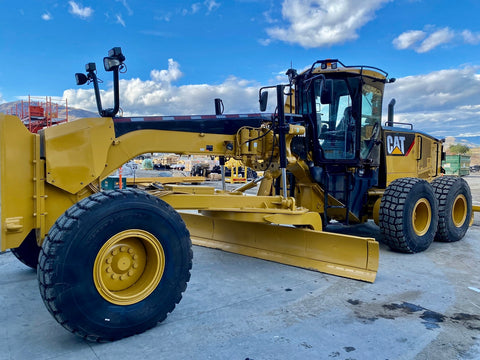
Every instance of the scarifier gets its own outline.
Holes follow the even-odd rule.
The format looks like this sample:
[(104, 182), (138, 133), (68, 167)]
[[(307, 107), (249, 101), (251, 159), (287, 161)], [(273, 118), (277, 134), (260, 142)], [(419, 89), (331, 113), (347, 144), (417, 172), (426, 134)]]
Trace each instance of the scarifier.
[[(86, 64), (86, 74), (76, 73), (77, 84), (93, 83), (100, 118), (87, 118), (45, 129), (36, 134), (29, 133), (17, 117), (0, 114), (1, 251), (9, 249), (25, 264), (37, 269), (41, 295), (47, 308), (59, 323), (75, 334), (93, 341), (114, 340), (145, 331), (164, 319), (180, 300), (189, 280), (192, 263), (192, 243), (373, 283), (378, 268), (379, 246), (374, 239), (326, 232), (325, 227), (332, 221), (353, 224), (374, 220), (380, 227), (386, 243), (394, 250), (413, 253), (426, 250), (434, 239), (447, 242), (460, 240), (467, 231), (472, 214), (470, 189), (462, 178), (441, 176), (442, 141), (413, 129), (413, 125), (394, 123), (392, 101), (389, 106), (388, 122), (382, 127), (381, 118), (384, 84), (393, 82), (383, 70), (368, 66), (347, 66), (337, 60), (318, 60), (301, 75), (291, 68), (287, 73), (289, 83), (259, 89), (260, 114), (224, 115), (218, 109), (216, 115), (195, 116), (117, 117), (119, 106), (119, 74), (124, 68), (124, 56), (119, 48), (113, 48), (104, 59), (105, 70), (113, 72), (114, 108), (102, 108), (95, 63)], [(131, 158), (150, 152), (219, 156), (223, 165), (230, 157), (265, 175), (230, 192), (209, 187), (165, 185), (149, 192), (132, 189), (100, 191), (100, 182)], [(276, 95), (276, 111), (271, 114), (265, 114), (269, 92)], [(245, 191), (257, 187), (257, 196), (246, 195)]]

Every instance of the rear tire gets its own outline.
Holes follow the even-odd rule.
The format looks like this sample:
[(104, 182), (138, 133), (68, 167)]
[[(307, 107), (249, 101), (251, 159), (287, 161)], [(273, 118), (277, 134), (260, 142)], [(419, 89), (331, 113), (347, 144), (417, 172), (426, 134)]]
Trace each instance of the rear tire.
[(33, 229), (27, 236), (19, 247), (11, 249), (11, 252), (24, 264), (33, 269), (37, 269), (39, 254), (41, 248), (38, 246), (36, 238), (35, 229)]
[(438, 204), (432, 187), (427, 181), (417, 178), (401, 178), (395, 180), (388, 186), (383, 195), (380, 206), (379, 217), (380, 228), (383, 235), (385, 243), (391, 248), (396, 251), (407, 253), (415, 253), (423, 251), (427, 249), (433, 241), (437, 227), (438, 221)]
[(47, 308), (57, 321), (68, 330), (83, 338), (95, 341), (107, 341), (119, 339), (145, 331), (164, 319), (180, 300), (189, 280), (192, 263), (191, 243), (188, 230), (178, 213), (167, 203), (143, 192), (131, 189), (100, 192), (80, 201), (65, 212), (55, 223), (45, 240), (40, 253), (38, 272), (40, 292)]
[(472, 199), (470, 189), (466, 181), (462, 178), (451, 176), (443, 176), (435, 179), (432, 183), (433, 188), (439, 204), (439, 218), (438, 227), (435, 240), (443, 242), (453, 242), (461, 240), (468, 229), (472, 213)]

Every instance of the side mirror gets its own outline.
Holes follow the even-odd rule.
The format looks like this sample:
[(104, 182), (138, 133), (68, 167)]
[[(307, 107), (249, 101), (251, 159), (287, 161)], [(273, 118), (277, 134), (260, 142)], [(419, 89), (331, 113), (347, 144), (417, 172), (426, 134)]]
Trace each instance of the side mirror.
[(333, 81), (331, 80), (325, 80), (323, 83), (323, 84), (321, 92), (321, 103), (324, 104), (330, 104), (332, 103), (333, 85)]
[(261, 93), (259, 101), (260, 105), (260, 111), (263, 112), (265, 111), (267, 106), (268, 100), (268, 91), (265, 91)]
[(76, 73), (75, 76), (76, 80), (76, 84), (79, 85), (83, 85), (88, 82), (88, 78), (85, 74), (81, 73)]

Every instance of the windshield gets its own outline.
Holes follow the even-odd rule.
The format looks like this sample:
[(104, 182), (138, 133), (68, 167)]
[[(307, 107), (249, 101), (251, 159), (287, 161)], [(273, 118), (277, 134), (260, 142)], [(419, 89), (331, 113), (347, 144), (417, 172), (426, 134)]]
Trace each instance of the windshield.
[(316, 117), (319, 143), (323, 150), (324, 155), (326, 159), (353, 159), (355, 156), (355, 145), (356, 141), (355, 120), (352, 113), (353, 103), (353, 98), (352, 93), (355, 93), (358, 88), (358, 79), (351, 78), (349, 79), (332, 79), (332, 96), (331, 103), (325, 105), (321, 101), (321, 81), (317, 81), (315, 85), (315, 95)]
[[(354, 159), (359, 148), (360, 160), (371, 159), (375, 143), (380, 133), (381, 112), (382, 104), (382, 90), (367, 81), (363, 80), (359, 77), (340, 78), (332, 79), (317, 78), (307, 92), (300, 95), (301, 108), (302, 114), (309, 114), (312, 120), (316, 122), (318, 142), (321, 148), (324, 158), (330, 160), (345, 160)], [(324, 86), (332, 89), (331, 98), (327, 101), (322, 102), (321, 90)]]

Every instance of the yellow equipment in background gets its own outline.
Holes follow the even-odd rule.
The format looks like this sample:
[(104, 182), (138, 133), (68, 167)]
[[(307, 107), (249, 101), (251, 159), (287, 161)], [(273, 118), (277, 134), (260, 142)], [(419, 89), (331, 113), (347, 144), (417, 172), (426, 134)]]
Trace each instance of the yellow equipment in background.
[(246, 183), (247, 181), (247, 168), (243, 169), (244, 173), (241, 173), (242, 167), (244, 167), (244, 166), (241, 161), (232, 158), (227, 161), (226, 160), (225, 167), (229, 169), (230, 169), (230, 176), (226, 176), (226, 182), (231, 183)]
[[(37, 269), (41, 295), (52, 316), (70, 331), (88, 340), (114, 340), (144, 331), (164, 319), (180, 300), (189, 280), (192, 263), (191, 243), (373, 283), (378, 268), (379, 246), (374, 239), (326, 232), (325, 228), (331, 220), (348, 224), (375, 220), (379, 225), (386, 243), (393, 249), (404, 252), (424, 251), (433, 240), (454, 241), (461, 239), (467, 230), (472, 210), (470, 189), (461, 178), (441, 177), (442, 142), (432, 137), (393, 123), (393, 104), (386, 127), (380, 124), (384, 84), (392, 81), (384, 71), (366, 66), (349, 67), (336, 60), (320, 60), (301, 75), (291, 68), (288, 72), (289, 84), (259, 89), (261, 111), (266, 109), (268, 90), (275, 89), (278, 111), (273, 114), (217, 115), (169, 117), (115, 117), (119, 108), (119, 73), (125, 59), (120, 48), (113, 48), (104, 60), (105, 70), (114, 72), (114, 109), (104, 109), (98, 101), (100, 118), (88, 118), (46, 129), (37, 134), (29, 133), (18, 118), (0, 114), (0, 186), (1, 250), (10, 249), (24, 263)], [(126, 162), (141, 154), (155, 152), (215, 156), (238, 161), (264, 175), (230, 192), (202, 186), (163, 185), (147, 192), (131, 189), (100, 191), (101, 181)], [(76, 74), (77, 84), (94, 83), (97, 101), (100, 97), (95, 64), (86, 65), (87, 74)], [(246, 195), (245, 190), (259, 186), (256, 196)]]

